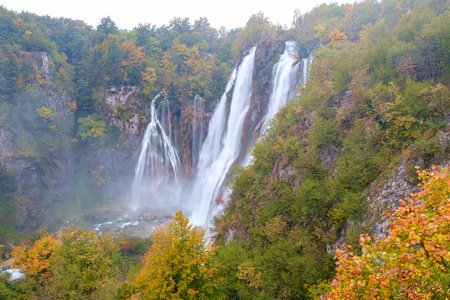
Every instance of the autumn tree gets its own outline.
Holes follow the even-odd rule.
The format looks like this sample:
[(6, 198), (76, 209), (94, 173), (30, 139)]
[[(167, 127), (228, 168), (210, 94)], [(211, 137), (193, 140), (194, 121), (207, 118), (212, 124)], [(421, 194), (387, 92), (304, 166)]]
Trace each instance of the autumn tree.
[(217, 276), (217, 263), (214, 257), (216, 248), (207, 241), (205, 235), (205, 230), (193, 226), (180, 210), (176, 212), (174, 218), (170, 223), (155, 230), (153, 237), (153, 244), (144, 257), (143, 268), (134, 283), (137, 292), (131, 299), (209, 299), (220, 298), (217, 292), (222, 279)]
[(55, 257), (56, 250), (60, 247), (60, 244), (53, 235), (49, 235), (44, 228), (39, 234), (43, 236), (32, 244), (29, 240), (24, 242), (13, 250), (12, 256), (16, 258), (12, 267), (19, 268), (29, 276), (34, 284), (38, 285), (43, 283), (51, 278), (51, 266)]
[(274, 38), (275, 32), (275, 27), (271, 24), (269, 19), (261, 12), (260, 12), (251, 16), (243, 30), (238, 32), (232, 46), (231, 50), (235, 60), (239, 60), (249, 49), (255, 45), (264, 41), (270, 40)]
[(32, 288), (29, 292), (29, 296), (33, 295), (38, 299), (91, 299), (95, 298), (111, 299), (117, 287), (119, 268), (121, 261), (119, 246), (114, 240), (107, 235), (100, 237), (92, 230), (82, 230), (73, 226), (56, 235), (49, 235), (45, 229), (41, 230), (25, 240), (13, 250), (12, 254), (16, 259), (13, 267), (20, 268), (30, 280)]
[(121, 64), (122, 66), (121, 70), (122, 74), (122, 78), (124, 82), (129, 83), (134, 85), (138, 84), (139, 79), (141, 76), (141, 71), (143, 68), (143, 64), (145, 57), (145, 55), (143, 51), (143, 47), (136, 47), (134, 43), (130, 39), (121, 44), (121, 48), (124, 55), (124, 58)]
[(47, 107), (43, 106), (40, 108), (36, 109), (36, 110), (38, 114), (42, 119), (45, 122), (54, 120), (54, 119), (56, 116), (55, 109), (57, 109), (53, 106)]
[(105, 133), (107, 129), (105, 124), (103, 123), (98, 114), (94, 114), (96, 115), (88, 115), (87, 117), (78, 119), (79, 126), (78, 135), (79, 135), (84, 139), (88, 137), (93, 137), (95, 138), (101, 136)]
[(450, 280), (449, 272), (450, 256), (450, 167), (440, 169), (434, 165), (432, 171), (418, 171), (419, 177), (422, 181), (420, 193), (413, 194), (411, 199), (402, 200), (401, 205), (393, 214), (389, 225), (390, 235), (383, 239), (377, 238), (374, 244), (368, 234), (360, 236), (360, 243), (362, 247), (362, 255), (358, 256), (350, 251), (350, 247), (346, 246), (336, 251), (337, 265), (337, 274), (326, 292), (319, 299), (448, 299), (449, 295), (448, 284)]

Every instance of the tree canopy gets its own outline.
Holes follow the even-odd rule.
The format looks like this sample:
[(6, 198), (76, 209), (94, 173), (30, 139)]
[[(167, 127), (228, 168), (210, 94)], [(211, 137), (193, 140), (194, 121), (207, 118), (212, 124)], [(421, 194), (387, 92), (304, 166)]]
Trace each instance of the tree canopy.
[(137, 292), (131, 299), (213, 299), (222, 298), (218, 292), (221, 285), (221, 279), (217, 274), (219, 265), (214, 256), (216, 249), (206, 238), (204, 229), (198, 228), (189, 223), (189, 219), (183, 215), (181, 211), (177, 211), (172, 221), (166, 225), (160, 227), (153, 232), (153, 244), (145, 255), (142, 269), (133, 284)]

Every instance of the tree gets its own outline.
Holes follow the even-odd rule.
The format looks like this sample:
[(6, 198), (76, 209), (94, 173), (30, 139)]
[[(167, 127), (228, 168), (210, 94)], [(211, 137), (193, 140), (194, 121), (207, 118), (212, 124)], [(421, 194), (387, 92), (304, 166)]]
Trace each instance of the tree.
[(110, 35), (117, 35), (119, 32), (115, 22), (112, 20), (110, 16), (105, 17), (101, 19), (101, 20), (97, 28), (99, 39), (98, 43), (101, 43), (106, 38)]
[(85, 298), (90, 299), (102, 292), (102, 290), (109, 285), (115, 285), (116, 277), (119, 273), (120, 257), (120, 252), (118, 244), (106, 234), (100, 238), (93, 230), (82, 230), (73, 226), (64, 231), (61, 238), (61, 246), (56, 252), (55, 258), (52, 268), (53, 279), (51, 290), (59, 299), (81, 299)]
[[(100, 237), (92, 230), (82, 230), (73, 226), (56, 235), (49, 235), (45, 229), (35, 233), (24, 241), (13, 250), (12, 254), (16, 259), (13, 266), (19, 268), (31, 279), (32, 289), (30, 296), (35, 293), (35, 299), (94, 299), (101, 294), (105, 296), (111, 286), (115, 288), (121, 260), (119, 245), (107, 235)], [(2, 283), (0, 277), (0, 299), (2, 299)], [(111, 299), (110, 296), (103, 299)]]
[(220, 286), (221, 280), (217, 275), (218, 264), (214, 258), (216, 248), (207, 241), (205, 235), (205, 230), (194, 227), (189, 223), (189, 219), (183, 216), (181, 210), (175, 212), (175, 217), (170, 223), (155, 230), (153, 237), (153, 244), (144, 257), (144, 266), (133, 284), (137, 292), (131, 299), (209, 299), (220, 298), (217, 291)]
[(84, 139), (88, 137), (97, 137), (101, 136), (105, 133), (107, 129), (105, 124), (103, 123), (98, 114), (94, 114), (96, 115), (88, 115), (87, 117), (78, 119), (79, 126), (78, 135), (79, 135)]
[(237, 33), (236, 38), (233, 42), (232, 48), (231, 50), (236, 60), (240, 59), (246, 51), (247, 51), (252, 47), (257, 44), (263, 43), (274, 38), (275, 32), (275, 27), (271, 24), (269, 19), (261, 12), (252, 15), (246, 24), (245, 28)]
[(23, 293), (21, 287), (11, 282), (9, 278), (9, 274), (5, 273), (1, 273), (0, 276), (0, 299), (5, 300), (11, 300), (26, 299), (26, 297)]
[(362, 256), (353, 255), (348, 246), (336, 251), (337, 265), (337, 274), (328, 289), (320, 298), (327, 299), (448, 299), (449, 295), (448, 285), (450, 280), (450, 222), (450, 166), (439, 171), (439, 167), (433, 166), (432, 171), (418, 171), (419, 177), (422, 181), (420, 193), (413, 194), (411, 199), (401, 201), (401, 206), (394, 212), (389, 226), (391, 234), (383, 240), (377, 238), (375, 243), (371, 243), (371, 238), (367, 235), (360, 235), (360, 243), (362, 247)]
[(141, 71), (143, 68), (143, 63), (145, 58), (145, 54), (142, 50), (142, 47), (136, 47), (134, 43), (130, 39), (121, 44), (121, 48), (124, 55), (123, 60), (121, 64), (122, 70), (122, 77), (123, 81), (134, 85), (138, 84), (139, 79), (141, 75)]
[(49, 121), (53, 121), (56, 116), (55, 109), (57, 109), (53, 106), (48, 107), (42, 106), (41, 108), (37, 108), (36, 110), (38, 114), (42, 119), (45, 122)]
[(104, 52), (103, 55), (102, 60), (105, 70), (106, 75), (105, 79), (109, 84), (117, 86), (121, 85), (123, 80), (123, 76), (121, 67), (123, 59), (123, 52), (121, 48), (119, 43), (119, 39), (117, 35), (110, 35), (104, 40), (101, 47)]
[(21, 268), (26, 274), (30, 276), (34, 284), (38, 285), (43, 283), (46, 281), (51, 279), (51, 266), (55, 257), (56, 250), (60, 247), (59, 243), (53, 235), (49, 235), (44, 228), (39, 234), (43, 236), (32, 245), (28, 246), (25, 244), (18, 246), (12, 251), (12, 256), (16, 257), (13, 266), (17, 268)]

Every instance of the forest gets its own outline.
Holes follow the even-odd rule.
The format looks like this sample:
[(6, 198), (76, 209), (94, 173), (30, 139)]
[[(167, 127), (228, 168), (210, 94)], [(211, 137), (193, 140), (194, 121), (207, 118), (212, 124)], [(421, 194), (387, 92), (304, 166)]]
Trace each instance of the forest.
[[(211, 28), (207, 19), (174, 18), (167, 27), (141, 23), (131, 31), (119, 29), (110, 17), (104, 17), (95, 29), (82, 21), (12, 12), (0, 5), (0, 262), (15, 257), (13, 268), (20, 268), (26, 278), (13, 283), (4, 272), (0, 276), (0, 299), (447, 299), (450, 295), (450, 91), (450, 8), (448, 0), (369, 0), (346, 5), (322, 4), (306, 14), (296, 15), (290, 29), (274, 25), (261, 12), (250, 17), (244, 28), (229, 30)], [(113, 176), (133, 174), (133, 166), (121, 165), (131, 160), (148, 123), (151, 100), (160, 93), (167, 95), (178, 136), (186, 135), (189, 100), (200, 95), (210, 116), (227, 83), (233, 69), (253, 46), (257, 45), (255, 68), (259, 78), (253, 83), (255, 94), (264, 98), (271, 73), (286, 40), (297, 42), (297, 59), (313, 56), (306, 85), (299, 85), (296, 96), (283, 107), (254, 145), (251, 165), (234, 167), (230, 177), (231, 194), (215, 201), (223, 208), (214, 217), (211, 228), (196, 228), (181, 209), (147, 238), (125, 235), (98, 234), (91, 226), (106, 220), (104, 208), (117, 205), (116, 190), (123, 184)], [(181, 154), (185, 177), (192, 176), (192, 149)], [(130, 101), (109, 101), (120, 92), (131, 94)], [(108, 162), (115, 152), (121, 154), (116, 171)]]

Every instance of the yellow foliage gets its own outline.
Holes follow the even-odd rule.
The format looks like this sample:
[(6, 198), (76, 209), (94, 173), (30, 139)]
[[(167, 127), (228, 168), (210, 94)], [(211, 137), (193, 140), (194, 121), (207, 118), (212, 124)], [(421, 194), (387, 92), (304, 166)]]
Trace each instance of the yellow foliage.
[(103, 184), (106, 180), (105, 179), (101, 177), (101, 170), (97, 171), (93, 171), (92, 169), (91, 174), (91, 182), (96, 185), (99, 186)]
[(190, 224), (188, 218), (183, 216), (181, 211), (177, 211), (174, 218), (170, 223), (155, 230), (153, 237), (153, 244), (144, 257), (144, 265), (140, 273), (136, 278), (134, 285), (139, 296), (145, 299), (174, 299), (205, 298), (209, 299), (219, 297), (214, 293), (220, 285), (221, 279), (216, 276), (218, 263), (213, 258), (216, 248), (205, 240), (205, 230), (197, 228)]
[(25, 87), (25, 84), (23, 79), (23, 75), (20, 75), (16, 82), (16, 86), (19, 88), (21, 88)]
[(45, 79), (42, 77), (42, 73), (41, 71), (37, 71), (35, 77), (36, 75), (36, 80), (39, 85), (41, 85), (45, 83)]
[(338, 260), (336, 269), (337, 273), (328, 290), (319, 298), (324, 299), (431, 299), (441, 298), (445, 299), (449, 297), (448, 283), (450, 279), (449, 271), (450, 259), (450, 229), (449, 225), (450, 217), (450, 173), (449, 168), (440, 169), (434, 165), (432, 171), (418, 171), (419, 177), (422, 181), (420, 193), (412, 194), (412, 198), (408, 200), (402, 200), (401, 205), (393, 214), (389, 227), (391, 233), (384, 240), (378, 239), (373, 243), (368, 235), (361, 235), (360, 242), (362, 249), (362, 256), (355, 255), (344, 245), (343, 249), (338, 249), (335, 256)]
[(69, 108), (72, 110), (76, 110), (78, 109), (77, 104), (75, 99), (71, 101), (67, 104), (69, 104)]
[(78, 135), (80, 135), (83, 139), (89, 137), (93, 137), (95, 138), (101, 136), (106, 132), (107, 128), (98, 115), (90, 115), (84, 118), (79, 118), (78, 122), (79, 124), (79, 128)]
[(237, 273), (237, 278), (246, 284), (249, 288), (253, 290), (259, 290), (262, 284), (261, 277), (261, 272), (257, 272), (255, 268), (247, 263), (243, 263), (245, 264), (238, 266), (239, 273)]
[(54, 120), (55, 116), (56, 118), (55, 107), (53, 106), (47, 107), (43, 106), (40, 108), (36, 109), (36, 110), (38, 114), (43, 120), (45, 122)]
[(51, 280), (51, 265), (55, 256), (55, 252), (60, 246), (60, 244), (53, 235), (47, 235), (36, 241), (30, 249), (25, 245), (16, 246), (11, 255), (16, 258), (12, 267), (19, 268), (30, 276), (35, 284), (40, 284), (47, 280)]

